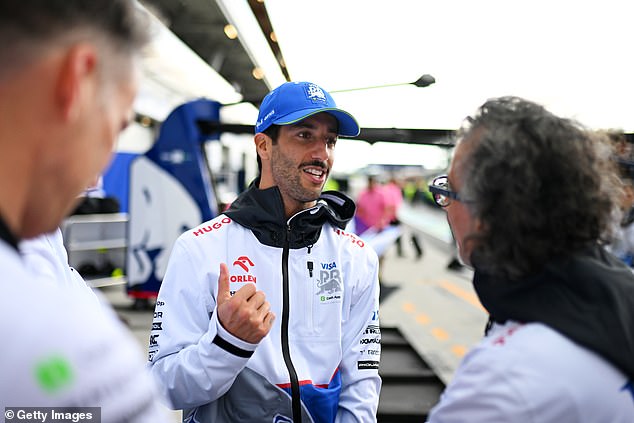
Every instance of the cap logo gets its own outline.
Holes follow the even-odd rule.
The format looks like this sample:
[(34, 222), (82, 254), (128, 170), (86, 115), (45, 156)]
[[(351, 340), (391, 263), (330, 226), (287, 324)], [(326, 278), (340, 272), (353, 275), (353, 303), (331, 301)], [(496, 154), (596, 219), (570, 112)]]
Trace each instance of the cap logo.
[(275, 110), (273, 109), (265, 116), (261, 119), (256, 122), (256, 127), (260, 127), (261, 125), (275, 114)]
[(313, 101), (314, 102), (323, 102), (323, 103), (327, 102), (326, 96), (321, 88), (315, 84), (309, 83), (306, 87), (307, 98)]
[(275, 114), (275, 109), (271, 110), (263, 119), (263, 121), (267, 121), (270, 118)]

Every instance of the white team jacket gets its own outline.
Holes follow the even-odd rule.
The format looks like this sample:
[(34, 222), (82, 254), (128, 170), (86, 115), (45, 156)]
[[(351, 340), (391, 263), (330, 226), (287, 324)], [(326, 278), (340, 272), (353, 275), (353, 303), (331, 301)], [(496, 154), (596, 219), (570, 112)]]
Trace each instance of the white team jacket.
[(634, 387), (623, 373), (597, 354), (577, 344), (544, 324), (538, 323), (522, 324), (511, 320), (503, 325), (494, 323), (488, 335), (472, 350), (465, 356), (454, 377), (443, 394), (440, 403), (430, 412), (429, 423), (456, 423), (469, 422), (478, 423), (501, 422), (528, 423), (586, 423), (604, 422), (619, 423), (634, 422)]
[[(381, 381), (378, 372), (380, 352), (380, 333), (378, 315), (378, 260), (376, 254), (359, 238), (327, 223), (323, 225), (318, 241), (304, 248), (274, 247), (260, 243), (253, 232), (223, 214), (185, 233), (176, 241), (158, 297), (150, 339), (149, 356), (151, 371), (163, 393), (175, 408), (185, 408), (184, 420), (200, 422), (292, 422), (292, 396), (293, 388), (300, 389), (302, 422), (375, 422)], [(270, 333), (257, 345), (247, 343), (230, 335), (218, 322), (215, 303), (219, 266), (223, 261), (229, 266), (232, 293), (249, 282), (265, 293), (276, 319)], [(320, 206), (299, 213), (314, 213)]]
[[(143, 355), (137, 343), (113, 313), (101, 308), (93, 293), (80, 287), (54, 283), (43, 273), (33, 272), (15, 249), (0, 239), (0, 266), (2, 273), (0, 288), (0, 335), (4, 341), (0, 364), (0, 409), (5, 413), (6, 421), (24, 421), (19, 410), (25, 407), (48, 407), (60, 412), (65, 407), (100, 407), (84, 412), (99, 413), (100, 419), (93, 415), (91, 419), (106, 423), (159, 423), (168, 421), (144, 366)], [(51, 410), (43, 410), (39, 418), (53, 420)]]

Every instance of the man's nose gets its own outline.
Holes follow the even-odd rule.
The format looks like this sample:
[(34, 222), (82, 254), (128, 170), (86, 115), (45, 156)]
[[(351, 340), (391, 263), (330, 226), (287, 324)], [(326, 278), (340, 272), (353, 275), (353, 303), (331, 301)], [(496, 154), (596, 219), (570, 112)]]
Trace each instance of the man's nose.
[(311, 158), (315, 160), (325, 161), (329, 158), (331, 154), (331, 150), (328, 144), (329, 144), (327, 138), (314, 143), (311, 153), (312, 157)]

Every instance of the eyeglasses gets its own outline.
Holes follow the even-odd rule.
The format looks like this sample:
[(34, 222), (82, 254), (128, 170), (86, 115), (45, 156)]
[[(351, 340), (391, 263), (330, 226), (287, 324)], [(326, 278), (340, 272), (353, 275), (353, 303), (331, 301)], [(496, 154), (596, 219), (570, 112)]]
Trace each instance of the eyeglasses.
[(459, 201), (463, 201), (460, 197), (458, 192), (449, 189), (448, 178), (445, 174), (442, 176), (436, 177), (428, 187), (431, 193), (436, 204), (441, 207), (447, 207), (451, 203), (451, 199)]

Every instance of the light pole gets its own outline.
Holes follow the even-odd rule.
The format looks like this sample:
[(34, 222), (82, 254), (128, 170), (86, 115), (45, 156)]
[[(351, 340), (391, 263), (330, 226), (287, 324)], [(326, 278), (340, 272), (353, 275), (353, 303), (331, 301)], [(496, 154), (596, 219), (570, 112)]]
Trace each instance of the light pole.
[(428, 74), (424, 74), (414, 82), (401, 83), (381, 85), (375, 86), (354, 88), (337, 90), (329, 90), (330, 93), (337, 93), (364, 90), (390, 87), (406, 85), (413, 85), (417, 87), (426, 87), (435, 83), (436, 81), (433, 76)]
[[(407, 85), (413, 85), (421, 88), (429, 86), (436, 82), (435, 78), (431, 75), (425, 74), (413, 82), (399, 83), (365, 87), (354, 88), (335, 90), (328, 90), (329, 93), (337, 93), (357, 91), (365, 90), (398, 86)], [(252, 103), (258, 108), (263, 99), (261, 98), (253, 99), (255, 98), (248, 99), (246, 98), (241, 101), (233, 103), (228, 103), (223, 105), (223, 107), (246, 103)]]

